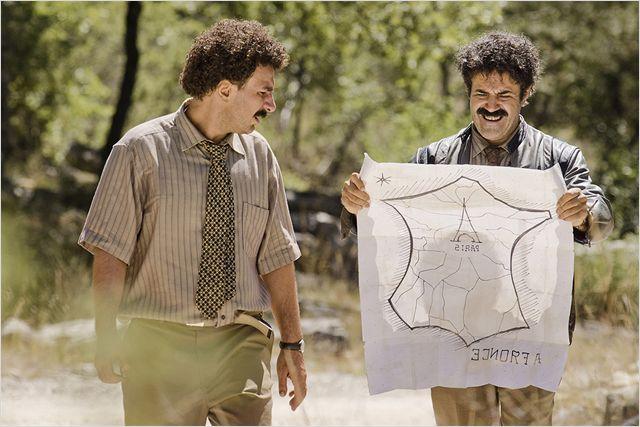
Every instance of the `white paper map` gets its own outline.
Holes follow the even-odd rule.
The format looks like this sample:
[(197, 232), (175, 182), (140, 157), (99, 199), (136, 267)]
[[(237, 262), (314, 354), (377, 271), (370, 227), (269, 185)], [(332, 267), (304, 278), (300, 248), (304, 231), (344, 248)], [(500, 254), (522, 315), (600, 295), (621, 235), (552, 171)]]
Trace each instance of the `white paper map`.
[(374, 394), (399, 388), (417, 389), (435, 386), (466, 387), (487, 384), (516, 388), (532, 385), (552, 391), (558, 390), (568, 351), (568, 328), (573, 270), (573, 238), (571, 224), (556, 217), (556, 201), (566, 190), (559, 166), (543, 171), (518, 168), (462, 165), (428, 165), (377, 163), (366, 156), (360, 175), (371, 198), (371, 206), (357, 214), (359, 277), (366, 365), (370, 392)]

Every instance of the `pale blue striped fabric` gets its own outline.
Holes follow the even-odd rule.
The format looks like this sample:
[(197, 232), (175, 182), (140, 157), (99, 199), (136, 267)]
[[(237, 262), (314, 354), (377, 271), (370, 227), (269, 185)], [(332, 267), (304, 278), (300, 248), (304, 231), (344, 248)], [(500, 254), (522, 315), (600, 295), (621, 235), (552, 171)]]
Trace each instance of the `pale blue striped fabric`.
[(257, 132), (244, 135), (232, 134), (223, 142), (230, 145), (227, 160), (234, 190), (236, 279), (237, 295), (221, 308), (215, 320), (204, 323), (194, 301), (202, 243), (202, 223), (205, 206), (209, 162), (199, 143), (205, 139), (185, 115), (188, 99), (177, 112), (149, 121), (130, 130), (113, 148), (102, 174), (78, 243), (89, 251), (95, 246), (128, 263), (125, 292), (120, 317), (134, 317), (204, 325), (221, 326), (232, 322), (235, 310), (264, 311), (270, 309), (270, 298), (260, 276), (293, 262), (300, 256), (289, 214), (281, 172), (277, 161), (266, 140)]

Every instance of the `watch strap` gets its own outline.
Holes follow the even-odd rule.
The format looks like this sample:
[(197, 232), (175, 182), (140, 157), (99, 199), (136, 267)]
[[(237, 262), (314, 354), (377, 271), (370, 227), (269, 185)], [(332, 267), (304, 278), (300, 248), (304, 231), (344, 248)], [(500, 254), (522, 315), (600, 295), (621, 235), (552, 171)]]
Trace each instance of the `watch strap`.
[(289, 343), (280, 341), (279, 345), (280, 349), (292, 350), (297, 351), (302, 351), (302, 347), (304, 342), (303, 338), (297, 342)]

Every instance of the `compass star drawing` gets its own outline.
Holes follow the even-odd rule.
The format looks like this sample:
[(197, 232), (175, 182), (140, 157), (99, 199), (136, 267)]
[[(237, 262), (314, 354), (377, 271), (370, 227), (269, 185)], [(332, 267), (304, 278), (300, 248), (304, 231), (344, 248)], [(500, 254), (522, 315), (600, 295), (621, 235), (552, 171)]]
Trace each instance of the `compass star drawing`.
[(377, 183), (380, 183), (381, 185), (381, 186), (386, 183), (389, 184), (390, 182), (390, 177), (385, 177), (383, 173), (382, 173), (380, 177), (377, 177)]

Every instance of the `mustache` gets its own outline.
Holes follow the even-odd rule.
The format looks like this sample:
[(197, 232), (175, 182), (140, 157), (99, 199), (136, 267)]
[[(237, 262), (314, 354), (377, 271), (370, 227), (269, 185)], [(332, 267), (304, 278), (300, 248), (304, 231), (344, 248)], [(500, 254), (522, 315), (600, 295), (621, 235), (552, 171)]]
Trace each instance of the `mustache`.
[(256, 116), (263, 118), (267, 116), (268, 112), (266, 110), (262, 109), (263, 110), (259, 110), (255, 115)]
[(501, 109), (491, 112), (482, 107), (480, 107), (477, 111), (477, 113), (485, 116), (492, 117), (506, 117), (508, 114), (505, 110)]

